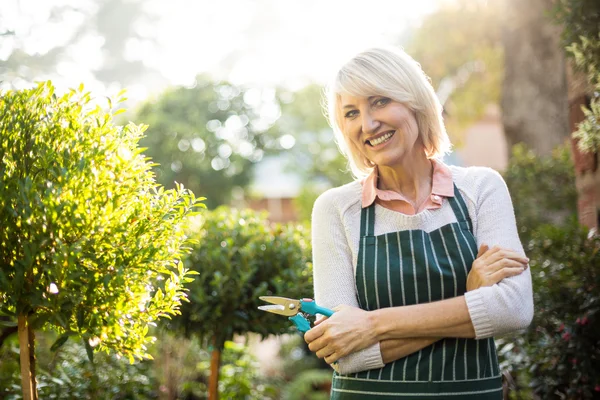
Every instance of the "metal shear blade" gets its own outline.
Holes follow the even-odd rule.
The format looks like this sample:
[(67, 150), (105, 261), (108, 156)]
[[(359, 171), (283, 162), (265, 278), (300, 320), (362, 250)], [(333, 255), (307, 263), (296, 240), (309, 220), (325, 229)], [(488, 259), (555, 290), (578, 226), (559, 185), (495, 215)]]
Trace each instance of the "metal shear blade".
[(261, 310), (281, 315), (288, 316), (292, 316), (297, 314), (300, 310), (300, 301), (298, 300), (275, 296), (262, 296), (258, 298), (272, 304), (258, 307)]

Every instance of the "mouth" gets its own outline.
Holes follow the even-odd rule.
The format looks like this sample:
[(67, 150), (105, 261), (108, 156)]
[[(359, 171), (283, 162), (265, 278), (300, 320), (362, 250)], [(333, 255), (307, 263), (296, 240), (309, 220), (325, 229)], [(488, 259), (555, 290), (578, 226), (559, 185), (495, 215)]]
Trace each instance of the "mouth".
[(391, 138), (395, 133), (395, 131), (389, 131), (375, 138), (372, 138), (365, 141), (365, 143), (369, 144), (371, 147), (375, 147), (390, 140)]

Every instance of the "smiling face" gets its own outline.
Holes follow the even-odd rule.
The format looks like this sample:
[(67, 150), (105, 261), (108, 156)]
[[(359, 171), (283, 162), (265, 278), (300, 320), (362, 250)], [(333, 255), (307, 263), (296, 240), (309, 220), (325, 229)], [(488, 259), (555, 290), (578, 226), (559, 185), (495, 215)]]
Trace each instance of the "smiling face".
[(423, 150), (419, 134), (418, 125), (413, 111), (403, 104), (383, 96), (372, 96), (368, 97), (354, 96), (347, 94), (341, 94), (339, 98), (340, 114), (340, 126), (346, 137), (353, 152), (358, 152), (376, 165), (392, 167), (401, 165), (415, 154), (414, 151)]

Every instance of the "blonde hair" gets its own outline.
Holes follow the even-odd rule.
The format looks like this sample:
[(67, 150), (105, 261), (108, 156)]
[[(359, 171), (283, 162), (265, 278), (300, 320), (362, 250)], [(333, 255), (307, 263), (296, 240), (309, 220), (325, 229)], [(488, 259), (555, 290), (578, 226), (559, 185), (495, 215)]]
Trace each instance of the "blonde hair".
[(342, 154), (347, 158), (350, 169), (357, 179), (368, 175), (375, 165), (369, 160), (347, 139), (342, 130), (342, 120), (340, 100), (340, 93), (363, 97), (380, 95), (402, 103), (415, 113), (419, 133), (427, 158), (440, 158), (450, 151), (451, 145), (442, 119), (442, 107), (428, 78), (417, 62), (402, 50), (390, 47), (377, 47), (361, 52), (341, 67), (332, 83), (325, 90), (326, 115), (334, 132), (336, 142)]

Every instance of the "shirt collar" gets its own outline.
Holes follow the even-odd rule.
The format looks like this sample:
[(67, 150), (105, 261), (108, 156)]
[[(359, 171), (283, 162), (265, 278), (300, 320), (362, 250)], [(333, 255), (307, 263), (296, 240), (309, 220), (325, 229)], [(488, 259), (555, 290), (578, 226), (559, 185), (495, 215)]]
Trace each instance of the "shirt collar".
[[(382, 190), (377, 188), (378, 170), (376, 166), (371, 173), (363, 180), (362, 199), (362, 207), (365, 208), (369, 206), (378, 198), (382, 200), (402, 200), (406, 201), (404, 195), (388, 190)], [(443, 162), (433, 159), (431, 159), (433, 165), (432, 188), (431, 194), (443, 197), (454, 197), (454, 189), (451, 170)]]

